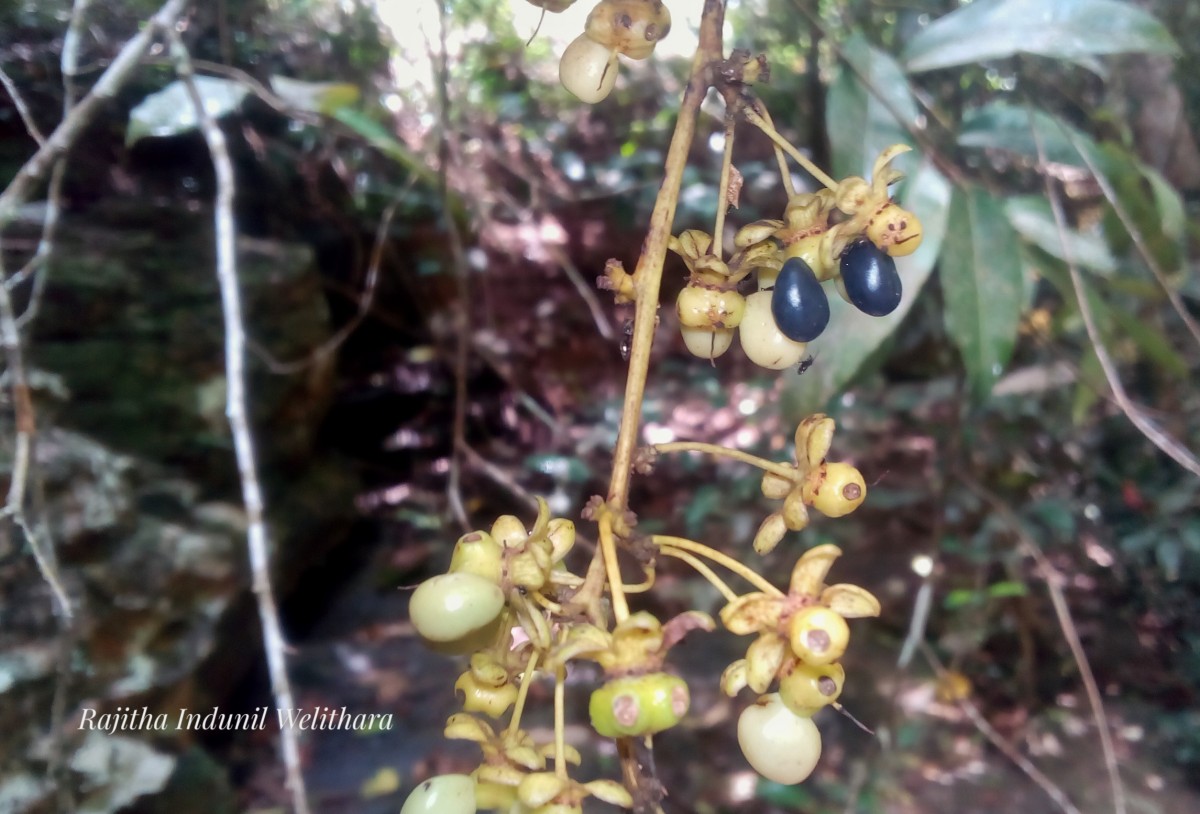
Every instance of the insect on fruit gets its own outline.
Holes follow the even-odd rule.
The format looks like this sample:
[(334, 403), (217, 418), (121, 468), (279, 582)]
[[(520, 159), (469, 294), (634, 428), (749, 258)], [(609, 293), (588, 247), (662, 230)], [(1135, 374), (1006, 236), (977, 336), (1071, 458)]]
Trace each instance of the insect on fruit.
[(814, 356), (811, 355), (801, 360), (797, 371), (797, 375), (803, 375), (813, 364), (815, 360)]

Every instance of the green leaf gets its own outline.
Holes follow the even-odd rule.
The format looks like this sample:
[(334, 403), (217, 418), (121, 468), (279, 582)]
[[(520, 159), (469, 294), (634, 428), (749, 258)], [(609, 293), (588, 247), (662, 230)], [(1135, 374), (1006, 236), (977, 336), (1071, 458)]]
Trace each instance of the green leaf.
[(993, 599), (1016, 597), (1026, 596), (1028, 592), (1027, 588), (1023, 583), (1012, 581), (1004, 581), (995, 583), (989, 586), (987, 590), (988, 596)]
[(945, 319), (948, 333), (961, 352), (972, 394), (980, 402), (987, 397), (1007, 362), (1014, 346), (1025, 295), (1017, 237), (1005, 215), (1003, 202), (981, 187), (972, 187), (966, 191), (955, 189), (944, 243), (940, 277), (945, 300)]
[(842, 47), (841, 52), (846, 61), (829, 91), (826, 108), (826, 123), (832, 150), (832, 171), (836, 178), (866, 173), (884, 148), (896, 143), (914, 144), (908, 128), (917, 126), (919, 112), (907, 80), (898, 63), (889, 55), (871, 46), (862, 35), (855, 33)]
[(1004, 102), (996, 102), (966, 112), (957, 142), (962, 146), (1014, 153), (1030, 160), (1038, 159), (1037, 140), (1040, 140), (1043, 153), (1048, 162), (1080, 167), (1087, 166), (1076, 146), (1077, 142), (1087, 150), (1095, 150), (1095, 144), (1092, 139), (1054, 116), (1034, 108), (1009, 104)]
[(1117, 262), (1103, 241), (1103, 236), (1098, 234), (1086, 234), (1068, 229), (1060, 233), (1049, 202), (1041, 195), (1011, 197), (1005, 202), (1005, 209), (1008, 219), (1020, 236), (1054, 257), (1065, 260), (1067, 254), (1078, 265), (1108, 274), (1116, 272)]
[(1180, 50), (1165, 27), (1148, 13), (1130, 4), (1112, 0), (977, 0), (938, 19), (908, 42), (902, 55), (902, 61), (909, 72), (919, 72), (1009, 57), (1024, 53), (1074, 62), (1096, 71), (1095, 56), (1133, 52), (1176, 54)]
[(829, 326), (820, 339), (810, 346), (810, 352), (816, 354), (816, 361), (804, 375), (791, 377), (786, 397), (788, 411), (800, 415), (818, 411), (847, 385), (867, 360), (897, 327), (909, 311), (931, 273), (943, 244), (951, 199), (951, 185), (930, 162), (925, 162), (906, 181), (898, 198), (923, 221), (924, 234), (920, 248), (912, 255), (896, 259), (903, 286), (903, 298), (894, 313), (879, 318), (868, 316), (847, 303), (831, 289), (829, 293), (831, 315)]
[[(1162, 333), (1136, 313), (1122, 306), (1127, 297), (1114, 298), (1119, 304), (1109, 303), (1096, 291), (1088, 277), (1082, 276), (1083, 287), (1104, 341), (1108, 344), (1117, 336), (1131, 340), (1147, 358), (1168, 374), (1183, 379), (1190, 375), (1188, 365)], [(1041, 274), (1058, 289), (1068, 309), (1074, 313), (1078, 310), (1077, 298), (1067, 270), (1060, 260), (1034, 253), (1032, 258)], [(1101, 281), (1107, 290), (1128, 291), (1120, 286), (1121, 277)], [(1097, 383), (1106, 387), (1101, 377)]]
[[(185, 82), (175, 81), (161, 90), (146, 97), (131, 111), (126, 132), (126, 147), (146, 137), (162, 137), (178, 135), (195, 130), (198, 126), (195, 107)], [(213, 118), (224, 116), (238, 107), (250, 90), (242, 83), (227, 79), (202, 76), (196, 76), (194, 81), (206, 111)]]
[(271, 76), (271, 86), (274, 92), (292, 108), (304, 111), (326, 114), (356, 103), (360, 95), (358, 88), (354, 85), (346, 83), (312, 82), (298, 80), (282, 76)]

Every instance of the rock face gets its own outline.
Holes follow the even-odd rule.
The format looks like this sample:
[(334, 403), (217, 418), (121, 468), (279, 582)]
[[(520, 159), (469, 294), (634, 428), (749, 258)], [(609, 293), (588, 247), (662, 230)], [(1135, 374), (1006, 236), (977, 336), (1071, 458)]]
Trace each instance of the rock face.
[[(115, 713), (121, 708), (165, 712), (172, 721), (180, 708), (211, 706), (259, 653), (247, 575), (244, 524), (231, 441), (224, 419), (223, 332), (209, 216), (175, 211), (150, 213), (117, 228), (69, 217), (62, 225), (43, 301), (26, 348), (39, 426), (30, 474), (29, 517), (49, 546), (60, 578), (77, 611), (73, 628), (65, 635), (53, 613), (50, 592), (22, 538), (8, 526), (0, 540), (0, 785), (0, 811), (41, 811), (57, 798), (60, 810), (114, 811), (136, 798), (182, 782), (211, 801), (229, 798), (220, 772), (197, 772), (193, 734), (174, 730), (105, 732), (79, 727), (87, 711)], [(347, 526), (354, 483), (336, 466), (314, 453), (315, 433), (333, 393), (333, 365), (312, 365), (293, 375), (276, 375), (252, 358), (248, 364), (252, 418), (275, 548), (288, 554), (277, 563), (277, 584), (285, 584)], [(243, 240), (238, 247), (246, 326), (257, 344), (281, 360), (300, 358), (330, 335), (321, 281), (306, 246)], [(11, 477), (14, 443), (10, 413), (0, 414), (0, 480)]]

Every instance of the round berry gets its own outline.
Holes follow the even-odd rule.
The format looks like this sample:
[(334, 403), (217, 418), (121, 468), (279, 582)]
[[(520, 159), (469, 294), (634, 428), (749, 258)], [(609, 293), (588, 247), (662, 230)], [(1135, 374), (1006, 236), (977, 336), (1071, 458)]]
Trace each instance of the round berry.
[(776, 279), (771, 301), (771, 313), (781, 332), (795, 342), (807, 343), (817, 338), (827, 326), (830, 315), (829, 304), (825, 292), (809, 264), (799, 258), (788, 258)]
[(491, 627), (498, 619), (505, 603), (503, 592), (495, 583), (475, 574), (463, 572), (438, 575), (420, 584), (412, 596), (409, 609), (410, 619), (418, 634), (430, 642), (445, 643), (458, 641)]
[(745, 310), (745, 298), (735, 290), (724, 291), (697, 285), (687, 285), (681, 291), (676, 302), (677, 314), (683, 327), (711, 329), (720, 328), (736, 328), (743, 318)]
[(803, 781), (811, 774), (821, 756), (821, 737), (818, 729), (809, 716), (795, 714), (783, 704), (777, 692), (759, 698), (757, 702), (742, 712), (738, 722), (738, 740), (744, 755), (754, 770), (767, 779), (782, 784), (795, 784)]
[(487, 531), (474, 531), (460, 537), (454, 548), (449, 568), (449, 572), (474, 574), (499, 585), (503, 574), (503, 559), (501, 547)]
[(814, 665), (826, 665), (838, 660), (844, 653), (848, 644), (849, 628), (844, 618), (833, 610), (823, 606), (810, 606), (799, 611), (790, 619), (788, 628), (791, 647), (796, 656), (807, 664)]
[(807, 347), (806, 343), (794, 341), (786, 336), (780, 329), (771, 313), (773, 291), (758, 291), (746, 297), (746, 310), (739, 328), (742, 347), (746, 355), (753, 363), (769, 369), (780, 370), (794, 366), (804, 357)]
[(905, 256), (913, 253), (920, 246), (923, 234), (923, 227), (917, 216), (893, 203), (889, 203), (878, 212), (866, 227), (865, 234), (868, 240), (892, 257)]
[(799, 662), (794, 662), (784, 667), (779, 689), (779, 694), (784, 704), (796, 715), (809, 715), (835, 702), (840, 695), (844, 684), (844, 669), (841, 664), (816, 665)]
[(585, 32), (588, 37), (633, 59), (644, 59), (652, 53), (657, 43), (670, 32), (671, 18), (669, 11), (661, 0), (602, 0), (590, 12), (585, 25)]
[(803, 499), (827, 517), (841, 517), (853, 512), (864, 502), (867, 491), (866, 485), (861, 473), (853, 466), (844, 462), (828, 462), (823, 465), (805, 481), (802, 488)]
[(585, 103), (594, 104), (606, 98), (614, 88), (618, 71), (617, 55), (615, 50), (599, 43), (583, 34), (570, 43), (563, 53), (559, 67), (560, 80), (565, 88)]
[(714, 359), (724, 354), (732, 345), (735, 329), (731, 328), (708, 330), (701, 328), (694, 328), (682, 327), (681, 332), (685, 345), (690, 353), (699, 358), (709, 360)]
[(609, 738), (654, 734), (675, 726), (687, 712), (690, 704), (690, 695), (686, 682), (677, 676), (662, 672), (612, 679), (592, 693), (589, 704), (589, 712), (593, 728), (601, 735)]
[(474, 814), (477, 810), (475, 795), (475, 781), (471, 776), (453, 774), (435, 776), (419, 784), (408, 797), (401, 809), (401, 814)]
[(902, 287), (894, 259), (869, 241), (860, 241), (850, 245), (843, 253), (840, 262), (840, 271), (847, 297), (860, 310), (869, 315), (878, 317), (887, 315), (894, 311), (901, 301)]

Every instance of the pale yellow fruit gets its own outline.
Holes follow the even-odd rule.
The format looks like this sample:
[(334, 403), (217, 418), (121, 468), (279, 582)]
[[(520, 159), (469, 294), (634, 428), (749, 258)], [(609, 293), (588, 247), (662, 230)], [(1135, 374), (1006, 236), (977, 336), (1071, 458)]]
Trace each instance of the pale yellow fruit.
[(583, 102), (593, 104), (605, 99), (614, 88), (618, 71), (617, 51), (595, 41), (584, 35), (579, 35), (565, 50), (560, 61), (559, 69), (560, 81), (564, 87)]
[(748, 358), (757, 365), (770, 369), (781, 370), (797, 365), (805, 355), (807, 344), (793, 341), (784, 335), (777, 326), (771, 312), (771, 291), (758, 291), (746, 297), (745, 313), (739, 328), (742, 348)]
[(809, 716), (796, 716), (782, 702), (777, 692), (762, 697), (740, 715), (738, 725), (738, 740), (744, 755), (752, 767), (765, 778), (781, 784), (795, 784), (803, 781), (811, 774), (821, 756), (821, 735)]
[(711, 330), (683, 327), (681, 331), (684, 342), (690, 353), (702, 359), (714, 359), (724, 354), (732, 344), (735, 330), (731, 328)]

